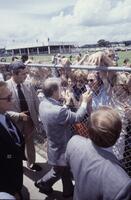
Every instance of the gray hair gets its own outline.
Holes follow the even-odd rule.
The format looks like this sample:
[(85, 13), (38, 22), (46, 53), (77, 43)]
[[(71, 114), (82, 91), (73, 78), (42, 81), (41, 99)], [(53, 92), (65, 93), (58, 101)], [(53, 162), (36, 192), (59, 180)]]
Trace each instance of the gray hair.
[(52, 97), (53, 93), (58, 90), (59, 86), (61, 85), (61, 81), (60, 78), (49, 78), (45, 80), (42, 87), (43, 92), (46, 98), (47, 97)]

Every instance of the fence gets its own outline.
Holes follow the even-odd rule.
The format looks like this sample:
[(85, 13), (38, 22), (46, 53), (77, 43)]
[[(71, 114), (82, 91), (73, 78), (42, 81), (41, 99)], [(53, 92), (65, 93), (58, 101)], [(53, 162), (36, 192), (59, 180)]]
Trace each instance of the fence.
[[(30, 69), (31, 73), (30, 74), (34, 80), (33, 82), (36, 89), (38, 93), (38, 97), (42, 98), (40, 95), (41, 82), (45, 79), (52, 76), (60, 76), (62, 81), (62, 97), (61, 101), (64, 102), (64, 95), (71, 95), (71, 101), (69, 106), (72, 111), (76, 112), (80, 104), (81, 99), (81, 95), (86, 91), (90, 89), (93, 92), (92, 97), (92, 101), (88, 107), (87, 113), (82, 121), (72, 126), (72, 130), (74, 134), (78, 134), (88, 138), (88, 117), (92, 111), (97, 109), (100, 105), (108, 105), (112, 107), (118, 111), (121, 117), (123, 125), (122, 130), (120, 137), (117, 142), (112, 149), (117, 158), (122, 162), (128, 174), (131, 176), (131, 68), (119, 67), (109, 67), (105, 68), (96, 66), (72, 65), (68, 68), (64, 68), (60, 65), (44, 64), (29, 64)], [(44, 129), (35, 139), (37, 146), (41, 151), (44, 147), (43, 147), (45, 139)], [(9, 65), (9, 63), (0, 63), (0, 65)]]

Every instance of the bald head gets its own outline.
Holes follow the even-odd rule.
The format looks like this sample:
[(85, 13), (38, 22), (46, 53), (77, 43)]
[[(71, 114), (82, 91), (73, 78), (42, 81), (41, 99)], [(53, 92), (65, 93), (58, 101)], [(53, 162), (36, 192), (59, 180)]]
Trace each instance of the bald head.
[(119, 137), (121, 132), (122, 124), (121, 119), (118, 113), (113, 109), (109, 107), (105, 106), (103, 106), (96, 111), (92, 113), (89, 119), (89, 136), (92, 141), (97, 145), (101, 147), (105, 147), (106, 148), (114, 145)]
[(43, 84), (43, 89), (42, 87), (43, 90), (43, 94), (44, 92), (45, 97), (52, 97), (55, 92), (58, 91), (59, 87), (61, 83), (60, 79), (58, 78), (49, 78), (45, 80)]

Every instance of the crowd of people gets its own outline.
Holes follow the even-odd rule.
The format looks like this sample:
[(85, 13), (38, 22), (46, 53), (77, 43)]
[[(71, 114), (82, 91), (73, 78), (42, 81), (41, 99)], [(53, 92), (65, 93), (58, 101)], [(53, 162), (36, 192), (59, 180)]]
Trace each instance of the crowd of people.
[[(108, 50), (105, 52), (97, 52), (92, 54), (78, 55), (72, 63), (72, 57), (69, 58), (63, 57), (59, 54), (52, 59), (53, 69), (44, 67), (39, 68), (33, 67), (28, 67), (27, 64), (31, 62), (26, 55), (19, 59), (16, 57), (12, 59), (12, 63), (6, 68), (1, 68), (0, 92), (0, 145), (1, 155), (0, 192), (4, 192), (14, 196), (15, 199), (22, 199), (21, 189), (23, 184), (23, 171), (22, 164), (23, 160), (27, 160), (27, 166), (29, 170), (40, 171), (41, 167), (35, 163), (35, 155), (34, 136), (40, 131), (40, 123), (42, 125), (47, 137), (47, 148), (48, 162), (52, 167), (50, 171), (34, 183), (39, 190), (48, 195), (52, 193), (54, 183), (60, 179), (62, 180), (63, 190), (63, 196), (67, 198), (73, 195), (75, 200), (95, 200), (99, 199), (120, 200), (131, 200), (131, 102), (131, 74), (128, 72), (105, 71), (93, 70), (91, 71), (82, 69), (81, 65), (87, 65), (106, 68), (109, 66), (117, 66), (117, 60), (114, 51)], [(79, 65), (79, 69), (74, 69), (70, 67), (74, 65)], [(56, 65), (61, 65), (61, 68), (56, 68)], [(72, 178), (76, 182), (73, 186)], [(126, 66), (130, 67), (129, 60)]]

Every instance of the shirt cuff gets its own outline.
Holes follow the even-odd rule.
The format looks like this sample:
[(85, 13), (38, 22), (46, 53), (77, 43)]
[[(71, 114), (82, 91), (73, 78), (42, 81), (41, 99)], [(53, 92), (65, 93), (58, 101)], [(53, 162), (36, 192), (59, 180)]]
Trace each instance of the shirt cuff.
[(87, 107), (87, 103), (86, 102), (82, 102), (81, 105), (81, 107), (86, 108)]
[(62, 106), (65, 108), (69, 108), (69, 105), (65, 104)]

